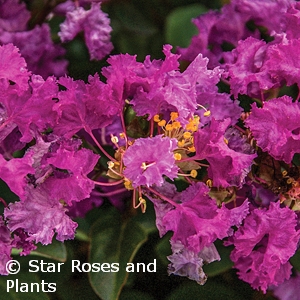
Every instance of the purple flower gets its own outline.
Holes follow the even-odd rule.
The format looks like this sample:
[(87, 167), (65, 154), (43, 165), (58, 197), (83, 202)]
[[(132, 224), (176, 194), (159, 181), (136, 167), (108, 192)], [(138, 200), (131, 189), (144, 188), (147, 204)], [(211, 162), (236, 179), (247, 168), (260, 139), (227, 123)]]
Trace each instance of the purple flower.
[(30, 13), (26, 8), (26, 4), (17, 0), (2, 0), (0, 3), (0, 31), (2, 30), (12, 32), (26, 30), (27, 24), (30, 18)]
[(194, 252), (185, 248), (183, 244), (179, 241), (171, 241), (172, 250), (173, 254), (167, 257), (170, 262), (168, 269), (168, 273), (181, 276), (185, 276), (192, 280), (195, 280), (198, 284), (203, 285), (206, 281), (207, 277), (202, 268), (204, 264), (207, 264), (217, 260), (221, 259), (217, 250), (213, 243), (209, 247), (205, 247), (198, 253)]
[(234, 185), (240, 187), (243, 183), (257, 154), (249, 154), (247, 147), (240, 146), (246, 142), (241, 138), (238, 147), (237, 142), (231, 143), (229, 135), (228, 140), (225, 139), (225, 132), (232, 120), (226, 118), (223, 122), (219, 122), (212, 119), (210, 126), (207, 126), (199, 130), (195, 133), (194, 140), (196, 151), (195, 159), (201, 160), (205, 159), (209, 162), (208, 175), (213, 181), (214, 186), (219, 186), (226, 187)]
[(267, 55), (266, 60), (262, 68), (263, 71), (269, 73), (274, 82), (280, 83), (281, 85), (285, 83), (288, 87), (296, 83), (300, 88), (300, 76), (299, 78), (300, 64), (298, 58), (299, 54), (300, 40), (298, 39), (292, 39), (274, 45), (270, 45), (267, 51)]
[(276, 297), (281, 300), (299, 300), (300, 298), (299, 290), (300, 284), (300, 276), (298, 272), (296, 275), (291, 277), (287, 280), (280, 284), (276, 287), (271, 287), (271, 289)]
[(300, 115), (300, 104), (297, 102), (293, 102), (292, 98), (288, 96), (282, 96), (282, 97), (269, 100), (270, 101), (265, 102), (263, 108), (259, 108), (254, 105), (252, 107), (252, 112), (248, 119), (245, 122), (247, 126), (251, 129), (253, 136), (257, 141), (258, 146), (262, 148), (262, 150), (267, 152), (276, 159), (285, 161), (287, 163), (291, 162), (295, 153), (299, 153), (300, 149), (299, 121)]
[(250, 37), (245, 40), (239, 42), (237, 48), (232, 51), (231, 56), (227, 55), (226, 60), (226, 68), (227, 72), (223, 75), (229, 80), (231, 92), (236, 99), (239, 94), (246, 94), (252, 97), (260, 97), (261, 93), (261, 90), (267, 90), (275, 86), (267, 70), (262, 68), (265, 60), (266, 52), (268, 45), (263, 41)]
[(57, 112), (58, 117), (57, 118), (56, 123), (53, 127), (53, 131), (56, 135), (63, 136), (70, 139), (74, 134), (83, 129), (88, 133), (95, 129), (98, 129), (106, 126), (111, 123), (114, 117), (119, 111), (119, 107), (106, 96), (107, 86), (99, 80), (99, 76), (93, 76), (95, 77), (89, 76), (89, 84), (85, 84), (82, 80), (74, 80), (68, 77), (61, 77), (58, 82), (67, 89), (58, 93), (57, 103), (53, 104), (53, 111)]
[(13, 89), (20, 94), (22, 92), (28, 89), (28, 82), (30, 73), (27, 69), (27, 65), (24, 59), (20, 54), (18, 48), (11, 44), (0, 46), (0, 86), (2, 91), (8, 89), (11, 82), (18, 87)]
[(8, 275), (7, 271), (5, 266), (8, 261), (12, 259), (11, 256), (11, 251), (13, 247), (13, 240), (11, 237), (10, 232), (6, 226), (3, 220), (2, 216), (0, 216), (0, 265), (0, 274), (3, 275)]
[(290, 257), (296, 252), (299, 239), (299, 233), (295, 229), (297, 223), (295, 212), (288, 208), (281, 208), (279, 202), (271, 202), (268, 210), (264, 208), (262, 209), (254, 209), (246, 218), (243, 225), (237, 231), (233, 237), (232, 242), (235, 247), (230, 256), (235, 265), (238, 270), (239, 277), (243, 280), (251, 284), (254, 289), (260, 289), (265, 293), (269, 285), (277, 285), (290, 277), (292, 267), (289, 262)]
[(4, 214), (8, 228), (12, 231), (23, 229), (28, 235), (28, 241), (35, 241), (36, 243), (40, 242), (45, 245), (50, 244), (55, 233), (57, 233), (56, 240), (63, 241), (69, 239), (73, 239), (74, 237), (77, 224), (70, 219), (66, 214), (66, 210), (62, 204), (59, 201), (49, 197), (49, 192), (40, 187), (34, 188), (29, 186), (28, 191), (28, 195), (25, 201), (12, 203), (5, 209)]
[(58, 76), (62, 76), (66, 74), (67, 61), (61, 58), (65, 54), (65, 50), (59, 45), (54, 44), (51, 38), (50, 28), (48, 24), (44, 24), (40, 26), (37, 26), (31, 30), (25, 31), (10, 32), (6, 31), (0, 32), (0, 43), (5, 44), (12, 43), (19, 48), (22, 55), (25, 59), (29, 70), (35, 74), (39, 74), (45, 79), (49, 76), (53, 75)]
[(89, 51), (91, 59), (96, 59), (100, 60), (110, 53), (113, 48), (113, 46), (110, 40), (110, 34), (113, 29), (109, 26), (110, 21), (106, 13), (102, 12), (101, 8), (99, 3), (92, 3), (90, 10), (86, 10), (80, 6), (72, 11), (67, 12), (66, 16), (66, 20), (60, 26), (61, 31), (57, 34), (60, 36), (62, 42), (71, 41), (79, 32), (83, 31), (84, 33), (85, 41)]
[(142, 185), (152, 186), (154, 184), (160, 186), (164, 183), (163, 175), (173, 179), (177, 177), (178, 168), (175, 163), (173, 152), (177, 147), (177, 140), (162, 136), (161, 134), (152, 138), (140, 138), (136, 140), (134, 144), (127, 149), (123, 157), (123, 160), (126, 168), (124, 171), (124, 175), (132, 182), (133, 188)]
[(204, 183), (200, 182), (192, 185), (180, 194), (182, 203), (166, 213), (163, 219), (163, 223), (166, 229), (174, 232), (172, 239), (174, 241), (179, 241), (188, 249), (198, 254), (205, 247), (209, 247), (216, 239), (222, 239), (232, 234), (233, 233), (232, 226), (241, 224), (242, 221), (248, 213), (248, 202), (246, 201), (239, 207), (229, 210), (223, 204), (221, 208), (218, 208), (216, 202), (208, 195), (209, 189)]

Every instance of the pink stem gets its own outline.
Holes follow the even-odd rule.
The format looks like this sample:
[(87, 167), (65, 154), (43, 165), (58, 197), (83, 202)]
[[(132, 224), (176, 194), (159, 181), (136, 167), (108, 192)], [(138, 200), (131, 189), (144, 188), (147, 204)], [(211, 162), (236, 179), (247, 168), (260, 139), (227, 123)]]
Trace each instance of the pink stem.
[(91, 137), (95, 143), (104, 155), (111, 160), (111, 161), (116, 162), (117, 160), (107, 153), (107, 152), (99, 143), (93, 134), (91, 130), (89, 130), (85, 129), (85, 130)]
[(103, 182), (93, 181), (95, 185), (104, 186), (113, 186), (123, 183), (123, 179), (120, 179), (120, 180), (112, 182)]
[(124, 188), (120, 188), (122, 189), (118, 189), (110, 192), (101, 193), (103, 192), (98, 192), (97, 195), (104, 197), (108, 197), (128, 191), (128, 190)]
[(177, 208), (181, 208), (181, 206), (177, 203), (161, 194), (150, 187), (147, 187), (148, 190), (158, 196), (162, 199), (173, 205), (173, 206)]

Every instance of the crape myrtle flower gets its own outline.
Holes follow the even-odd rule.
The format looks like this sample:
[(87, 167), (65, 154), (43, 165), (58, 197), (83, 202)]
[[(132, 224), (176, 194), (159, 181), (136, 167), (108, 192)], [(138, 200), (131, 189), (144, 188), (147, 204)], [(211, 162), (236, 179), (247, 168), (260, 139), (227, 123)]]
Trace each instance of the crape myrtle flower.
[(280, 300), (299, 300), (300, 295), (299, 294), (300, 280), (300, 276), (298, 272), (297, 272), (295, 276), (292, 276), (287, 280), (280, 284), (276, 287), (271, 286), (269, 290), (272, 290), (274, 295)]
[(277, 1), (266, 0), (268, 1), (232, 0), (230, 3), (223, 6), (220, 12), (216, 11), (210, 11), (192, 20), (198, 29), (199, 34), (193, 37), (188, 48), (178, 48), (178, 53), (182, 55), (181, 59), (191, 61), (200, 53), (209, 58), (209, 67), (212, 68), (220, 64), (225, 53), (222, 48), (226, 44), (236, 47), (239, 42), (249, 37), (260, 38), (260, 33), (258, 29), (252, 31), (247, 28), (247, 23), (250, 21), (254, 22), (256, 26), (262, 26), (267, 29), (269, 35), (273, 31), (280, 33), (285, 29), (285, 14), (288, 9), (295, 2), (291, 0)]
[(62, 200), (69, 205), (74, 201), (78, 202), (89, 197), (94, 187), (94, 182), (88, 178), (88, 174), (93, 170), (100, 156), (93, 153), (90, 149), (80, 148), (82, 142), (74, 139), (67, 140), (53, 136), (51, 142), (44, 142), (41, 138), (37, 138), (37, 144), (29, 148), (25, 154), (24, 159), (28, 156), (34, 159), (33, 165), (35, 170), (34, 175), (29, 182), (35, 186), (42, 186), (45, 191), (48, 191), (49, 196), (54, 200), (58, 201)]
[[(206, 159), (209, 163), (208, 172), (208, 176), (212, 179), (214, 186), (221, 187), (237, 186), (241, 187), (249, 171), (254, 159), (258, 155), (250, 153), (248, 147), (237, 146), (237, 141), (228, 143), (233, 136), (229, 135), (227, 140), (225, 137), (225, 133), (231, 122), (230, 118), (223, 121), (217, 121), (212, 118), (211, 123), (207, 126), (197, 131), (194, 136), (194, 142), (196, 150), (195, 159), (201, 160)], [(240, 144), (246, 143), (241, 137)]]
[(66, 20), (60, 24), (60, 31), (58, 34), (62, 42), (66, 42), (72, 40), (78, 33), (82, 31), (84, 32), (85, 42), (89, 51), (90, 58), (100, 60), (110, 53), (113, 48), (113, 46), (110, 40), (110, 34), (112, 30), (110, 26), (110, 20), (106, 13), (102, 12), (100, 7), (100, 3), (92, 2), (90, 9), (86, 10), (82, 7), (77, 7), (73, 10), (66, 13)]
[(0, 31), (0, 44), (5, 44), (12, 43), (19, 48), (22, 55), (26, 60), (29, 70), (35, 74), (39, 74), (45, 79), (49, 76), (54, 75), (58, 77), (67, 74), (67, 61), (62, 58), (66, 51), (63, 47), (58, 44), (54, 44), (51, 38), (50, 28), (48, 24), (43, 24), (40, 26), (36, 26), (31, 30), (19, 32), (14, 32)]
[[(27, 69), (27, 64), (24, 58), (20, 54), (18, 48), (11, 44), (0, 46), (0, 58), (1, 56), (0, 65), (0, 85), (2, 91), (12, 89), (19, 94), (28, 89), (28, 83), (29, 77), (31, 73)], [(2, 102), (5, 97), (1, 97)], [(11, 83), (14, 85), (11, 88)]]
[(27, 241), (40, 242), (45, 245), (50, 244), (55, 233), (57, 234), (55, 239), (62, 241), (74, 238), (77, 223), (73, 222), (66, 214), (66, 209), (58, 200), (51, 197), (48, 190), (44, 190), (43, 187), (38, 187), (28, 186), (27, 197), (24, 201), (11, 203), (4, 210), (4, 216), (10, 231), (14, 231), (22, 228), (28, 235)]
[(137, 187), (141, 185), (152, 186), (153, 184), (160, 186), (164, 183), (163, 175), (173, 179), (177, 177), (178, 166), (176, 166), (173, 152), (177, 147), (177, 140), (162, 136), (161, 134), (152, 138), (140, 138), (135, 141), (133, 145), (128, 148), (123, 157), (123, 159), (125, 166), (124, 174), (132, 183), (133, 187)]
[(174, 209), (167, 211), (163, 219), (163, 224), (166, 230), (174, 233), (171, 239), (174, 242), (180, 241), (188, 250), (198, 253), (206, 247), (210, 247), (213, 242), (217, 239), (222, 239), (233, 234), (232, 226), (239, 226), (248, 213), (248, 202), (246, 201), (239, 207), (231, 209), (226, 209), (224, 202), (220, 209), (214, 200), (208, 195), (209, 189), (203, 182), (198, 182), (192, 185), (180, 194), (181, 203), (177, 205)]
[(284, 32), (286, 32), (286, 35), (287, 39), (299, 39), (300, 37), (299, 28), (300, 22), (299, 18), (300, 18), (299, 10), (300, 12), (300, 3), (298, 2), (294, 2), (289, 8), (286, 13), (285, 16), (285, 27)]
[(271, 202), (269, 208), (256, 209), (252, 209), (251, 213), (246, 217), (243, 224), (235, 233), (227, 245), (232, 243), (235, 247), (230, 256), (231, 259), (234, 263), (234, 267), (238, 270), (238, 274), (240, 278), (251, 285), (255, 289), (261, 289), (265, 294), (269, 285), (277, 285), (290, 277), (292, 267), (289, 260), (295, 253), (299, 239), (299, 232), (295, 228), (297, 224), (295, 212), (286, 207), (281, 208), (279, 202)]
[[(157, 229), (158, 229), (160, 237), (163, 237), (167, 232), (167, 230), (164, 223), (163, 218), (167, 212), (174, 209), (173, 205), (167, 202), (160, 199), (158, 199), (151, 194), (146, 192), (148, 197), (152, 202), (153, 203), (156, 216), (156, 221), (155, 219)], [(162, 186), (153, 186), (154, 190), (158, 192), (164, 196), (169, 198), (176, 202), (179, 202), (180, 197), (180, 193), (176, 191), (176, 187), (172, 184), (166, 181), (165, 181)]]
[(26, 175), (34, 173), (34, 169), (32, 166), (33, 161), (32, 157), (28, 156), (21, 158), (14, 158), (8, 161), (6, 161), (0, 154), (0, 178), (5, 181), (11, 190), (13, 192), (17, 195), (22, 199), (26, 198), (25, 187), (27, 186)]
[(7, 160), (13, 158), (13, 154), (14, 152), (22, 149), (25, 147), (26, 143), (20, 141), (20, 139), (22, 136), (18, 128), (16, 128), (1, 142), (0, 143), (0, 154)]
[(7, 271), (5, 267), (7, 262), (12, 259), (11, 255), (11, 251), (13, 247), (13, 238), (12, 238), (9, 230), (5, 224), (3, 220), (2, 216), (0, 216), (0, 237), (1, 235), (0, 244), (0, 274), (3, 275), (8, 275)]
[(179, 65), (178, 61), (179, 56), (171, 53), (171, 46), (166, 44), (163, 48), (163, 52), (166, 56), (165, 60), (155, 60), (151, 61), (148, 55), (143, 63), (137, 62), (135, 56), (131, 56), (127, 54), (115, 55), (108, 59), (110, 66), (103, 68), (102, 74), (107, 78), (107, 84), (111, 90), (108, 94), (110, 99), (114, 102), (120, 103), (123, 108), (125, 100), (129, 100), (138, 116), (142, 116), (147, 115), (149, 120), (155, 115), (165, 111), (178, 111), (180, 117), (179, 121), (184, 121), (192, 116), (197, 107), (196, 96), (197, 98), (196, 86), (199, 85), (203, 90), (206, 85), (209, 91), (211, 86), (216, 90), (215, 84), (219, 81), (221, 72), (219, 68), (212, 70), (207, 70), (207, 64), (208, 60), (199, 55), (187, 69), (182, 73), (178, 71)]
[[(139, 115), (149, 114), (149, 118), (160, 112), (160, 108), (164, 102), (175, 108), (179, 113), (179, 121), (190, 118), (197, 107), (197, 86), (200, 86), (202, 90), (216, 90), (216, 84), (220, 79), (221, 71), (218, 67), (213, 70), (208, 70), (207, 67), (208, 59), (199, 54), (183, 73), (176, 70), (173, 70), (163, 73), (163, 66), (153, 75), (153, 80), (150, 84), (149, 88), (144, 89), (140, 88), (131, 102)], [(166, 56), (166, 60), (163, 64), (167, 63), (169, 57), (175, 57), (169, 52), (172, 48), (165, 46), (164, 48), (164, 52)]]
[(300, 80), (299, 76), (300, 64), (298, 61), (298, 53), (300, 45), (300, 39), (291, 39), (293, 40), (288, 40), (269, 46), (267, 51), (267, 55), (262, 70), (268, 73), (273, 80), (282, 84), (286, 84), (288, 86), (295, 84), (300, 88)]
[(198, 284), (202, 285), (207, 281), (207, 277), (202, 268), (204, 264), (207, 264), (217, 260), (221, 260), (218, 252), (213, 243), (208, 247), (204, 247), (198, 254), (184, 247), (184, 245), (179, 241), (171, 241), (172, 254), (167, 257), (171, 263), (168, 267), (168, 273), (181, 276), (185, 276), (192, 280), (196, 281)]
[(283, 96), (281, 97), (272, 99), (265, 102), (262, 108), (258, 108), (256, 105), (252, 104), (252, 114), (245, 120), (246, 125), (250, 128), (253, 136), (256, 140), (258, 145), (263, 151), (267, 151), (270, 155), (276, 159), (285, 161), (287, 163), (291, 162), (295, 153), (299, 153), (300, 149), (299, 123), (300, 111), (300, 106), (298, 102), (293, 102), (292, 98), (288, 96)]
[(2, 30), (10, 32), (22, 31), (26, 30), (27, 26), (27, 22), (29, 21), (30, 17), (30, 13), (26, 8), (26, 4), (17, 0), (2, 0), (0, 3), (0, 33)]
[(66, 88), (64, 90), (59, 92), (57, 96), (57, 101), (53, 105), (53, 111), (57, 112), (58, 117), (53, 127), (53, 131), (56, 135), (63, 136), (67, 138), (71, 138), (76, 133), (82, 129), (89, 133), (93, 130), (96, 129), (102, 128), (110, 124), (119, 112), (119, 107), (106, 96), (107, 86), (99, 80), (99, 75), (89, 76), (89, 83), (85, 84), (82, 80), (74, 80), (69, 77), (63, 77), (59, 78), (58, 83)]
[(224, 93), (208, 92), (197, 92), (197, 103), (209, 110), (210, 114), (204, 116), (206, 110), (197, 111), (197, 115), (200, 115), (201, 125), (205, 125), (212, 121), (210, 120), (213, 118), (218, 121), (222, 121), (225, 119), (229, 118), (231, 121), (230, 125), (235, 125), (240, 117), (243, 109), (239, 106), (239, 102), (231, 99), (229, 94)]
[(262, 90), (267, 90), (276, 86), (267, 70), (262, 68), (265, 61), (266, 51), (269, 46), (264, 41), (250, 37), (245, 40), (240, 41), (235, 49), (225, 57), (225, 67), (226, 71), (223, 76), (227, 80), (229, 81), (231, 93), (237, 98), (238, 94), (246, 94), (252, 97), (256, 97), (260, 98)]

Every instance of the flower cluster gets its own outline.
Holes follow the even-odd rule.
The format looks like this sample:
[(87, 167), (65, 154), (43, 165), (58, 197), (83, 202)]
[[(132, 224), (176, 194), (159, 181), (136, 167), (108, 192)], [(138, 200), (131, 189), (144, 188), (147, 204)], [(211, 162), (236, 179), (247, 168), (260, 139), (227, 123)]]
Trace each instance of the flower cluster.
[[(164, 60), (152, 60), (148, 55), (143, 62), (138, 62), (135, 55), (123, 54), (110, 56), (101, 72), (106, 81), (101, 81), (99, 74), (90, 75), (87, 82), (66, 76), (66, 62), (62, 45), (52, 43), (48, 24), (31, 28), (27, 26), (30, 15), (23, 4), (12, 0), (0, 2), (0, 178), (20, 200), (9, 203), (3, 198), (4, 213), (0, 218), (1, 240), (0, 273), (6, 275), (5, 264), (10, 259), (12, 248), (22, 249), (21, 255), (26, 255), (36, 248), (36, 243), (50, 244), (54, 236), (60, 241), (74, 238), (77, 225), (74, 218), (103, 203), (103, 196), (121, 211), (126, 210), (128, 197), (132, 198), (132, 206), (146, 212), (147, 203), (153, 203), (156, 215), (156, 224), (161, 237), (172, 231), (169, 273), (185, 276), (203, 285), (207, 277), (202, 268), (204, 264), (221, 259), (214, 242), (218, 239), (233, 247), (231, 258), (240, 278), (265, 293), (269, 287), (281, 284), (290, 277), (292, 266), (288, 260), (297, 252), (300, 236), (298, 222), (300, 206), (300, 169), (298, 155), (300, 151), (300, 117), (299, 94), (293, 93), (295, 87), (300, 88), (299, 66), (297, 56), (300, 43), (299, 28), (300, 4), (292, 0), (268, 1), (233, 0), (220, 11), (211, 11), (193, 20), (199, 31), (187, 49), (177, 49), (177, 54), (172, 53), (170, 44), (163, 46)], [(53, 8), (53, 14), (63, 14), (65, 18), (58, 34), (62, 42), (70, 41), (81, 31), (91, 59), (101, 59), (111, 52), (109, 17), (101, 11), (100, 4), (89, 1), (67, 1)], [(181, 59), (190, 62), (184, 71), (179, 70)], [(228, 87), (229, 94), (219, 88), (219, 82)], [(182, 190), (179, 183), (184, 183), (186, 188)], [(290, 87), (288, 95), (283, 94)], [(16, 9), (8, 9), (12, 4)]]

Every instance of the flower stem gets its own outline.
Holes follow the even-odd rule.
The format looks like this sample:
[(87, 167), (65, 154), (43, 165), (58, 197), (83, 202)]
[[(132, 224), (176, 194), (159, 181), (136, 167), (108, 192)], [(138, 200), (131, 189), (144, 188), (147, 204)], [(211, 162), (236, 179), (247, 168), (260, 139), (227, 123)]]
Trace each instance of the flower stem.
[(111, 161), (115, 162), (118, 161), (109, 154), (107, 152), (100, 144), (93, 134), (91, 130), (89, 130), (85, 129), (85, 130), (91, 137), (97, 146), (105, 156), (111, 160)]
[(104, 186), (113, 186), (123, 183), (123, 179), (120, 179), (120, 180), (112, 182), (103, 182), (93, 181), (95, 185)]
[(147, 187), (148, 190), (154, 194), (158, 196), (163, 200), (164, 200), (172, 205), (177, 208), (181, 208), (181, 206), (177, 203), (161, 194), (150, 187)]

